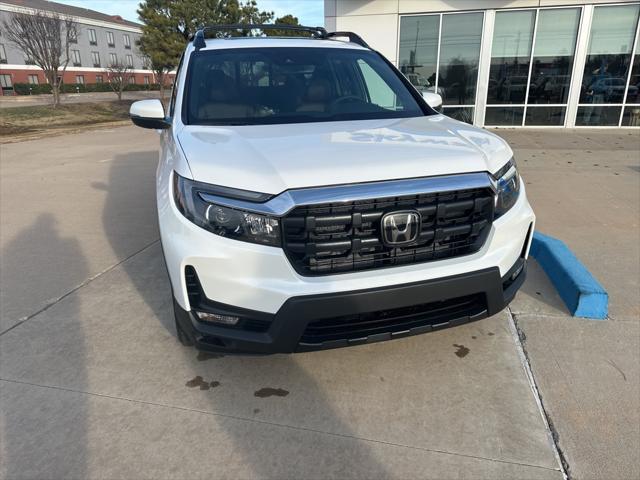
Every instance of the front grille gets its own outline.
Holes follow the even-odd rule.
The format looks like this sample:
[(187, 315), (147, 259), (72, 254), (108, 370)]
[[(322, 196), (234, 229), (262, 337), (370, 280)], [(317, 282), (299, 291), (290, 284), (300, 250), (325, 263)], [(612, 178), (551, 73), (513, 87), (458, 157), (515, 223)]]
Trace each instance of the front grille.
[(383, 340), (403, 334), (422, 333), (436, 327), (442, 327), (461, 323), (486, 316), (487, 306), (485, 294), (475, 294), (442, 301), (433, 302), (382, 311), (343, 316), (319, 320), (309, 323), (300, 341), (302, 346), (320, 345), (332, 342), (359, 340), (363, 342), (374, 340)]
[[(471, 254), (479, 250), (487, 237), (493, 217), (493, 192), (487, 187), (467, 190), (356, 201), (296, 207), (283, 220), (284, 249), (295, 270), (302, 275), (323, 275), (431, 261)], [(381, 236), (381, 219), (387, 212), (414, 210), (420, 213), (422, 221), (418, 238), (411, 244), (393, 247), (384, 245)]]

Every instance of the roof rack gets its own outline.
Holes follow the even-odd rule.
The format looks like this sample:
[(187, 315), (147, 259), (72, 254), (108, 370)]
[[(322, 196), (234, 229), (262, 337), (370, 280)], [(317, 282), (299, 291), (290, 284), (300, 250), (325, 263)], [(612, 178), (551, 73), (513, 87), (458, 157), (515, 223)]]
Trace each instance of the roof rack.
[(344, 37), (348, 38), (350, 42), (355, 43), (366, 48), (370, 48), (368, 44), (358, 35), (352, 32), (342, 31), (344, 32), (327, 32), (324, 27), (311, 27), (298, 25), (276, 24), (225, 24), (221, 25), (214, 25), (206, 26), (197, 31), (192, 38), (194, 46), (197, 51), (206, 46), (205, 39), (205, 33), (215, 31), (233, 30), (237, 31), (246, 30), (282, 30), (304, 32), (311, 33), (311, 38), (320, 39), (330, 39), (340, 37)]
[(344, 37), (348, 38), (351, 43), (355, 43), (365, 48), (371, 48), (360, 36), (355, 33), (347, 31), (339, 31), (337, 32), (331, 32), (326, 34), (325, 38), (329, 39), (339, 37)]

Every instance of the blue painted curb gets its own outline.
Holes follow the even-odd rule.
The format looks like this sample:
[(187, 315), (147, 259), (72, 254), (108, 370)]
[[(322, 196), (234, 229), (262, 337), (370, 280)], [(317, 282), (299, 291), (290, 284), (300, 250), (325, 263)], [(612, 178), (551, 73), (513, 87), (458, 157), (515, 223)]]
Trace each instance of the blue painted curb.
[(606, 319), (608, 312), (608, 294), (604, 289), (572, 252), (565, 243), (558, 239), (535, 232), (533, 238), (530, 250), (530, 254), (537, 260), (550, 279), (573, 316), (595, 319)]

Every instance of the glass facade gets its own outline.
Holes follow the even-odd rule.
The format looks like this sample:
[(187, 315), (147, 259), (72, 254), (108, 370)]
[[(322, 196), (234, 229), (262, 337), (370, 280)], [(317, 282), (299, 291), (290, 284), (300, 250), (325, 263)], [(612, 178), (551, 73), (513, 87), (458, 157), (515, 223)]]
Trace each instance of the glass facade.
[(483, 13), (465, 13), (467, 14), (443, 15), (438, 78), (438, 88), (443, 94), (443, 105), (465, 105), (474, 106), (476, 93), (483, 17)]
[[(535, 11), (531, 10), (497, 12), (495, 21), (488, 89), (487, 104), (524, 104), (527, 90), (531, 52), (535, 22)], [(505, 120), (509, 121), (511, 117), (510, 112), (514, 109), (494, 109), (495, 115), (502, 111), (506, 114)]]
[(479, 11), (470, 13), (426, 15), (405, 17), (401, 17), (399, 64), (401, 70), (417, 89), (436, 91), (442, 96), (444, 113), (464, 122), (473, 123), (477, 87), (484, 14)]
[[(561, 8), (563, 9), (500, 11), (496, 13), (493, 36), (485, 118), (485, 124), (497, 126), (564, 126), (574, 58), (581, 8)], [(518, 107), (508, 108), (493, 106), (502, 104), (518, 105)]]
[(637, 83), (638, 70), (636, 65), (632, 71), (633, 49), (637, 32), (638, 17), (640, 10), (640, 4), (630, 5), (598, 6), (594, 8), (593, 19), (591, 25), (589, 44), (581, 83), (580, 100), (576, 125), (585, 126), (617, 126), (621, 120), (624, 101), (637, 103), (637, 86), (632, 84), (627, 88), (628, 80), (635, 75), (634, 79)]
[(576, 5), (488, 10), (494, 14), (487, 16), (485, 11), (454, 12), (400, 16), (398, 63), (400, 69), (417, 89), (436, 91), (443, 97), (443, 113), (466, 122), (489, 126), (640, 126), (640, 47), (639, 34), (640, 2), (598, 5), (581, 5), (578, 1)]

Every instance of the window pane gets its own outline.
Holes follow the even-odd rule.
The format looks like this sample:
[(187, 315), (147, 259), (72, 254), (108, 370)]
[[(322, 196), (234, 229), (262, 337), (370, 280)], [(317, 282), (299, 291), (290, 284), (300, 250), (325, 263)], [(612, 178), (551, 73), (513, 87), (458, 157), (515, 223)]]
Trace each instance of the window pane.
[(622, 126), (629, 126), (640, 127), (640, 106), (627, 106), (624, 111), (622, 121)]
[(623, 99), (626, 80), (631, 58), (631, 54), (640, 5), (623, 5), (625, 6), (595, 7), (591, 29), (590, 40), (581, 89), (580, 103), (620, 103)]
[(522, 125), (522, 117), (524, 114), (524, 107), (487, 107), (484, 116), (484, 124), (498, 127), (501, 126), (516, 126), (518, 127)]
[(443, 107), (443, 114), (455, 119), (466, 123), (473, 124), (474, 108), (472, 107)]
[(535, 18), (535, 11), (517, 11), (513, 12), (498, 12), (496, 15), (489, 80), (487, 104), (523, 104), (525, 99)]
[(401, 17), (399, 62), (401, 70), (414, 85), (420, 89), (435, 88), (436, 68), (438, 43), (439, 15), (423, 16)]
[(361, 58), (357, 63), (362, 75), (369, 97), (370, 102), (380, 107), (392, 110), (396, 109), (396, 96), (394, 92), (379, 74), (367, 63)]
[(575, 46), (580, 16), (580, 9), (576, 8), (569, 9), (554, 9), (540, 10), (538, 20), (530, 85), (528, 103), (566, 103), (568, 97)]
[[(187, 92), (188, 120), (190, 124), (279, 124), (326, 121), (419, 117), (425, 115), (409, 91), (384, 61), (376, 54), (368, 51), (301, 47), (269, 49), (257, 48), (222, 49), (206, 51), (194, 57), (190, 69), (189, 85), (184, 86)], [(264, 73), (269, 75), (263, 83)], [(363, 62), (367, 69), (360, 69)], [(362, 82), (364, 72), (366, 85)]]
[(566, 107), (546, 107), (528, 106), (526, 116), (525, 125), (530, 126), (563, 126), (564, 123)]
[(11, 75), (5, 74), (0, 74), (0, 86), (4, 89), (8, 89), (12, 88), (12, 82)]
[(636, 52), (633, 63), (633, 67), (629, 81), (628, 91), (626, 97), (626, 103), (640, 103), (640, 46), (636, 46)]
[(456, 105), (475, 104), (475, 97), (477, 82), (478, 66), (483, 23), (483, 13), (478, 13), (443, 15), (438, 88), (441, 94), (445, 105)]
[(578, 108), (576, 120), (576, 125), (581, 126), (617, 126), (619, 121), (621, 107), (599, 106), (583, 106)]

